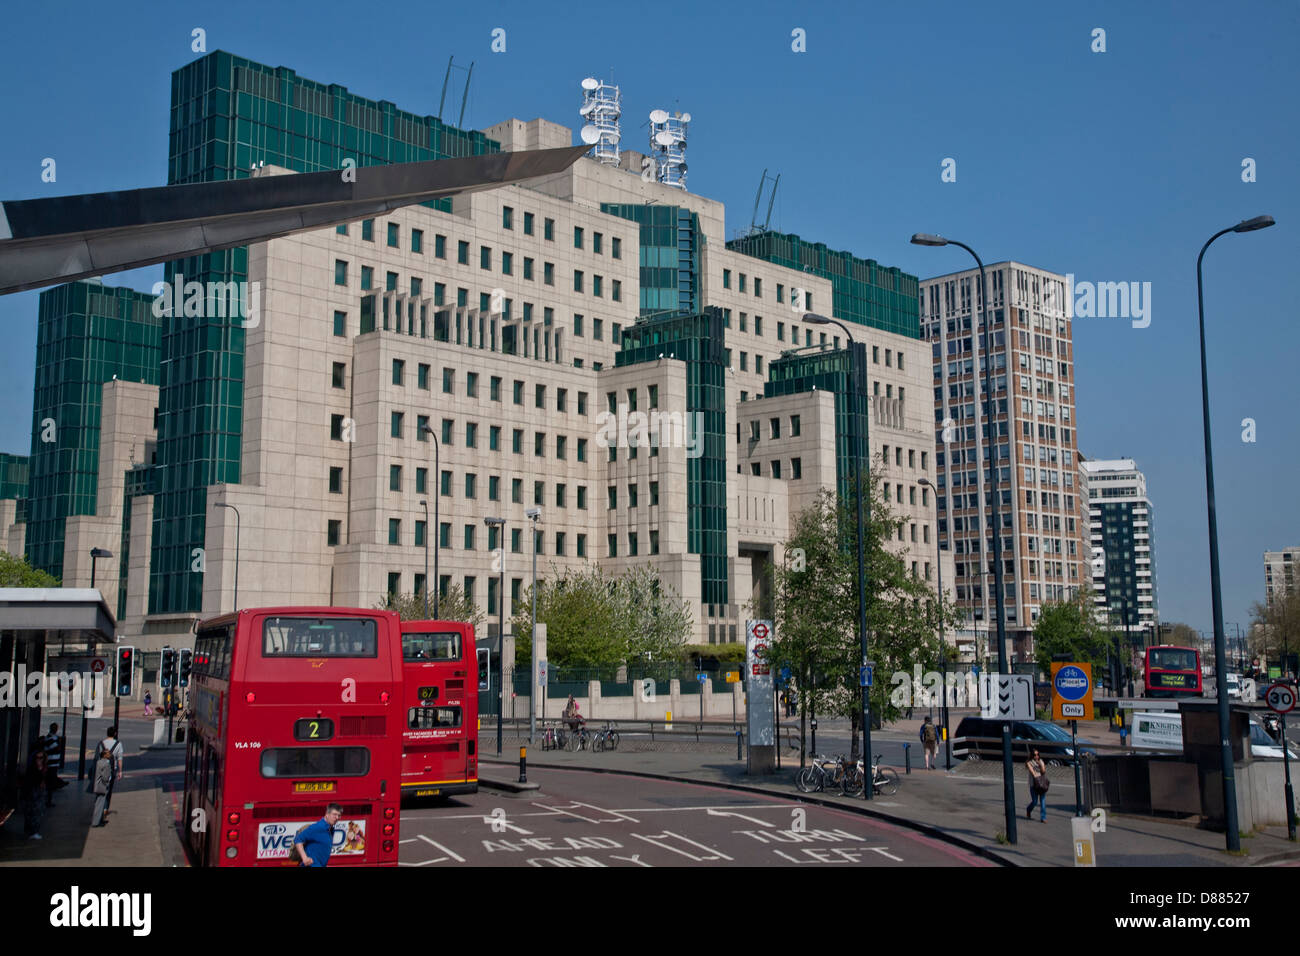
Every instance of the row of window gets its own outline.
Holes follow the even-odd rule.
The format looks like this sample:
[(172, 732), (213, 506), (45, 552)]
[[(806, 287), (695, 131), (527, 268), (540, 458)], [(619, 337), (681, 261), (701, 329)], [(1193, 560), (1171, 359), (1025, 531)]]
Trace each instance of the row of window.
[[(470, 551), (477, 550), (479, 524), (467, 523), (463, 525), (463, 550)], [(397, 547), (404, 544), (402, 529), (403, 519), (390, 517), (388, 543)], [(625, 535), (626, 545), (625, 556), (635, 557), (641, 553), (640, 532), (629, 532)], [(552, 555), (567, 556), (569, 533), (554, 531)], [(439, 527), (439, 549), (451, 549), (452, 523), (443, 521)], [(573, 536), (575, 540), (575, 557), (586, 558), (588, 534), (578, 533)], [(658, 530), (649, 530), (647, 554), (656, 555), (660, 554), (660, 535)], [(329, 546), (339, 545), (341, 520), (330, 520), (328, 530)], [(426, 546), (426, 522), (415, 521), (414, 547)], [(611, 532), (607, 537), (607, 555), (614, 558), (620, 556), (619, 535)], [(497, 551), (501, 546), (498, 528), (491, 525), (488, 530), (487, 551)], [(523, 553), (521, 528), (510, 529), (511, 553)], [(546, 554), (544, 532), (534, 531), (534, 547), (537, 554)], [(416, 588), (417, 593), (424, 587), (423, 575), (417, 575)], [(472, 599), (468, 587), (466, 597)]]
[[(802, 478), (802, 462), (800, 457), (790, 458), (789, 480), (798, 480)], [(783, 475), (782, 459), (774, 459), (769, 462), (769, 476), (775, 479), (781, 479), (788, 476)], [(762, 472), (761, 462), (750, 462), (751, 476), (762, 477)], [(741, 466), (737, 465), (737, 474), (741, 473)]]
[[(343, 259), (335, 259), (334, 285), (348, 287), (350, 263)], [(361, 292), (374, 289), (374, 267), (361, 265), (359, 279)], [(592, 273), (590, 286), (593, 297), (604, 297), (606, 276)], [(503, 275), (514, 276), (514, 255), (509, 252), (501, 252), (501, 270)], [(525, 256), (522, 261), (522, 278), (532, 282), (535, 277), (535, 259)], [(587, 286), (586, 273), (581, 270), (573, 270), (573, 290), (585, 294)], [(612, 278), (609, 282), (609, 298), (616, 302), (622, 302), (622, 281)], [(480, 246), (480, 269), (492, 270), (492, 247)], [(543, 285), (555, 286), (554, 263), (543, 262)], [(387, 270), (384, 291), (391, 292), (398, 291), (399, 273)], [(445, 305), (446, 283), (434, 282), (434, 305)], [(410, 279), (410, 294), (414, 299), (422, 294), (423, 280), (413, 275)], [(459, 289), (458, 306), (464, 308), (467, 301), (467, 290)], [(461, 242), (465, 256), (459, 260), (468, 265), (468, 243)]]
[[(387, 246), (400, 249), (400, 224), (396, 222), (387, 222)], [(422, 254), (424, 250), (423, 239), (423, 230), (412, 228), (409, 248), (413, 253)], [(522, 233), (530, 236), (535, 234), (535, 213), (524, 211), (522, 218)], [(502, 229), (514, 230), (515, 210), (509, 206), (502, 206)], [(374, 241), (374, 219), (367, 219), (360, 223), (362, 241)], [(555, 220), (544, 216), (543, 227), (543, 239), (554, 242)], [(438, 258), (446, 258), (446, 236), (436, 233), (434, 255)], [(591, 249), (594, 254), (603, 254), (604, 235), (593, 231)], [(613, 259), (621, 259), (621, 238), (611, 237), (610, 254)], [(574, 227), (574, 248), (584, 249), (584, 231), (582, 227)], [(349, 235), (349, 225), (342, 224), (336, 227), (336, 232), (341, 235)], [(460, 245), (467, 249), (468, 243), (462, 241)]]

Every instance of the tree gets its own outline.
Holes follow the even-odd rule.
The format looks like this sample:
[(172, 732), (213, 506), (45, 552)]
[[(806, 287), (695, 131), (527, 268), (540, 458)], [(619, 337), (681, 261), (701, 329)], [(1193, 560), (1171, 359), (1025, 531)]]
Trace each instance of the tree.
[[(1257, 601), (1252, 605), (1251, 654), (1261, 658), (1261, 665), (1266, 667), (1269, 662), (1282, 663), (1284, 673), (1290, 669), (1289, 656), (1300, 650), (1300, 591), (1284, 591), (1276, 596), (1271, 606)], [(1285, 655), (1288, 661), (1283, 661)]]
[(0, 551), (0, 587), (13, 588), (57, 588), (62, 586), (60, 580), (44, 571), (32, 567), (23, 557)]
[[(537, 621), (547, 624), (547, 658), (554, 667), (610, 668), (637, 661), (678, 661), (694, 620), (687, 605), (670, 587), (664, 586), (651, 566), (638, 566), (615, 578), (594, 565), (562, 569), (552, 566), (549, 579), (537, 581)], [(516, 667), (528, 667), (531, 656), (532, 613), (532, 591), (530, 587), (518, 604), (513, 624), (516, 641)]]
[[(850, 715), (854, 729), (853, 756), (858, 755), (861, 700), (859, 677), (861, 650), (858, 629), (857, 521), (854, 497), (843, 498), (823, 488), (810, 506), (795, 516), (782, 567), (771, 569), (775, 633), (770, 652), (774, 667), (790, 666), (804, 715), (811, 706), (821, 712)], [(884, 497), (878, 472), (868, 472), (861, 487), (870, 504), (864, 516), (864, 562), (867, 581), (866, 632), (869, 657), (875, 662), (877, 676), (870, 695), (872, 714), (882, 721), (896, 719), (900, 710), (887, 675), (939, 660), (939, 620), (948, 626), (961, 620), (953, 605), (941, 601), (925, 581), (909, 572), (903, 553), (888, 547), (907, 520), (893, 515)]]
[[(438, 612), (440, 619), (467, 623), (474, 627), (476, 632), (482, 628), (485, 618), (484, 613), (475, 602), (467, 601), (460, 585), (451, 585), (438, 602)], [(374, 605), (376, 609), (397, 611), (403, 621), (426, 619), (424, 592), (408, 594), (387, 594)], [(428, 613), (433, 614), (432, 603)]]
[(1088, 589), (1084, 586), (1070, 600), (1044, 605), (1034, 629), (1035, 661), (1040, 670), (1049, 672), (1055, 655), (1069, 655), (1072, 661), (1090, 663), (1095, 674), (1103, 674), (1114, 639), (1097, 620), (1093, 600)]

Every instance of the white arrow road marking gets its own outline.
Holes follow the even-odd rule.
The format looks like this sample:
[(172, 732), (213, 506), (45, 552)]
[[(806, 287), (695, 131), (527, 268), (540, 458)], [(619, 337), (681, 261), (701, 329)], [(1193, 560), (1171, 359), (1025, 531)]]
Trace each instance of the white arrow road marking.
[(903, 862), (903, 858), (894, 855), (878, 847), (870, 847), (869, 849), (880, 854), (898, 862)]
[(421, 834), (419, 838), (432, 845), (458, 862), (465, 863), (465, 858), (461, 857), (453, 851), (427, 836)]
[(508, 830), (514, 832), (525, 835), (532, 835), (532, 831), (527, 830), (515, 824), (509, 822), (505, 816), (499, 816), (485, 815), (481, 817), (483, 823), (491, 825), (494, 833), (504, 832)]
[(642, 867), (651, 868), (654, 866), (647, 862), (641, 860), (639, 854), (633, 854), (631, 857), (624, 857), (611, 855), (611, 859), (628, 861)]
[(399, 862), (399, 866), (423, 866), (435, 863), (445, 862), (448, 858), (446, 857), (441, 857), (433, 859), (415, 863)]
[[(670, 831), (665, 831), (660, 834), (652, 836), (645, 836), (638, 834), (632, 834), (633, 837), (686, 857), (691, 860), (699, 862), (715, 860), (733, 860), (733, 858), (700, 843)], [(697, 856), (690, 852), (679, 849), (664, 842), (668, 837), (690, 845), (709, 855), (703, 856)]]
[(729, 817), (742, 819), (761, 826), (770, 827), (774, 825), (767, 821), (754, 817), (739, 813), (708, 808), (707, 815), (717, 817)]
[[(609, 810), (589, 804), (578, 802), (569, 803), (569, 808), (534, 803), (532, 805), (551, 812), (571, 816), (586, 822), (595, 824), (619, 822), (639, 822), (637, 819), (619, 811)], [(580, 814), (570, 808), (581, 808), (594, 811), (599, 814), (608, 814), (603, 818), (594, 818)]]

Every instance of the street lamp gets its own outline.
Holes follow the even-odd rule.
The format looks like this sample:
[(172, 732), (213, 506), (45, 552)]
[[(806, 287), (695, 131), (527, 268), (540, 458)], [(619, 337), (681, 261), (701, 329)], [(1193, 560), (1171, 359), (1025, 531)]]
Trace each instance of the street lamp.
[(419, 503), (423, 510), (425, 522), (424, 565), (424, 619), (429, 620), (429, 600), (428, 596), (429, 590), (428, 570), (429, 566), (429, 539), (431, 530), (428, 526), (428, 507), (427, 500), (421, 499)]
[[(866, 582), (864, 551), (863, 475), (861, 440), (858, 424), (857, 403), (860, 393), (865, 392), (865, 382), (860, 383), (854, 371), (865, 367), (865, 345), (862, 350), (860, 361), (858, 347), (849, 329), (842, 322), (809, 311), (803, 315), (803, 320), (813, 325), (830, 324), (838, 326), (845, 334), (849, 344), (848, 354), (850, 358), (848, 379), (849, 387), (845, 402), (850, 424), (850, 440), (853, 450), (853, 473), (855, 485), (857, 537), (857, 580), (860, 654), (861, 666), (865, 668), (868, 659), (865, 598)], [(864, 766), (870, 766), (871, 761), (869, 689), (860, 678), (863, 737), (863, 752)], [(872, 800), (874, 787), (868, 785), (863, 787), (865, 800)]]
[[(440, 582), (439, 567), (439, 554), (441, 542), (434, 550), (434, 602), (433, 619), (438, 619), (439, 611)], [(433, 440), (435, 451), (435, 481), (440, 483), (440, 445), (433, 429), (426, 423), (421, 430)], [(439, 484), (434, 493), (434, 523), (436, 532), (440, 535), (440, 499), (441, 489)], [(428, 585), (427, 576), (427, 542), (426, 544), (426, 606), (425, 615), (428, 619), (427, 598)]]
[(95, 589), (96, 571), (96, 563), (99, 558), (113, 558), (112, 552), (103, 548), (95, 547), (90, 550), (90, 555), (92, 559), (92, 571), (91, 588)]
[(1240, 849), (1234, 768), (1229, 731), (1229, 703), (1227, 695), (1225, 641), (1224, 637), (1219, 566), (1216, 508), (1214, 488), (1208, 392), (1208, 380), (1202, 278), (1202, 261), (1208, 247), (1219, 237), (1229, 232), (1245, 233), (1269, 227), (1276, 223), (1272, 216), (1261, 215), (1216, 232), (1202, 247), (1197, 259), (1197, 283), (1206, 479), (1212, 602), (1214, 633), (1218, 720), (1221, 745), (1222, 779), (1227, 850), (1234, 853)]
[(238, 510), (234, 505), (223, 502), (214, 502), (216, 508), (227, 508), (235, 512), (236, 516), (236, 556), (234, 582), (234, 611), (238, 611), (238, 576), (240, 552), (240, 547), (239, 543), (240, 535), (241, 516)]
[(537, 572), (537, 524), (542, 518), (541, 508), (531, 508), (526, 510), (526, 516), (533, 521), (533, 559), (532, 563), (531, 612), (530, 643), (531, 641), (530, 662), (531, 683), (530, 688), (530, 727), (529, 740), (531, 746), (535, 735), (536, 709), (535, 699), (538, 690), (539, 664), (537, 657), (536, 624)]
[(505, 650), (504, 635), (504, 541), (505, 519), (500, 517), (484, 517), (485, 526), (497, 529), (500, 552), (498, 563), (499, 578), (498, 593), (499, 616), (498, 652), (498, 679), (497, 734), (497, 754), (501, 755), (503, 743), (503, 731), (502, 727), (503, 715), (504, 681), (504, 654)]
[[(985, 416), (988, 438), (989, 481), (992, 487), (990, 512), (993, 526), (993, 552), (999, 675), (1009, 674), (1007, 658), (1003, 574), (1000, 545), (1001, 539), (999, 473), (998, 459), (994, 453), (998, 449), (993, 393), (993, 370), (994, 358), (991, 346), (992, 339), (987, 312), (987, 286), (984, 264), (974, 249), (961, 242), (930, 234), (916, 233), (911, 238), (911, 244), (930, 246), (955, 245), (968, 251), (978, 264), (981, 282), (979, 292), (981, 319), (984, 329), (985, 397)], [(1017, 843), (1016, 810), (1011, 745), (1010, 722), (1004, 722), (1002, 730), (1004, 802), (1007, 840), (1012, 845)]]
[(939, 618), (938, 624), (941, 647), (941, 667), (943, 683), (943, 704), (941, 710), (941, 722), (944, 730), (945, 750), (945, 770), (952, 770), (948, 692), (946, 677), (947, 646), (943, 620), (943, 608), (944, 594), (942, 584), (942, 549), (938, 534), (939, 529), (938, 506), (938, 490), (925, 476), (918, 480), (919, 485), (929, 488), (935, 492), (936, 502), (936, 534), (935, 538), (936, 552), (936, 561), (938, 572)]

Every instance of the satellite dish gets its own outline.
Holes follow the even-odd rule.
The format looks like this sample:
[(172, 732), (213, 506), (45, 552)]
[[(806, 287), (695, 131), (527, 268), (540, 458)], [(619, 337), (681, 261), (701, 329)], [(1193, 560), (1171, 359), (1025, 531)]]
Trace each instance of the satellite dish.
[(691, 122), (691, 114), (688, 112), (681, 114), (680, 118), (681, 122), (686, 123)]
[(581, 81), (581, 87), (585, 90), (594, 90), (598, 88), (600, 84), (598, 80), (589, 76)]
[(684, 175), (687, 171), (687, 165), (685, 162), (681, 162), (679, 169), (680, 173)]
[(652, 123), (661, 124), (667, 121), (668, 117), (667, 112), (661, 109), (656, 109), (649, 114), (649, 118)]
[(597, 102), (593, 101), (584, 105), (580, 109), (580, 115), (585, 116), (589, 115), (597, 106)]
[(597, 143), (601, 137), (601, 132), (599, 128), (592, 124), (588, 124), (583, 127), (580, 132), (580, 137), (584, 144), (591, 145)]
[(673, 133), (667, 130), (660, 130), (654, 137), (655, 141), (658, 145), (666, 147), (672, 145), (675, 141), (675, 137)]

